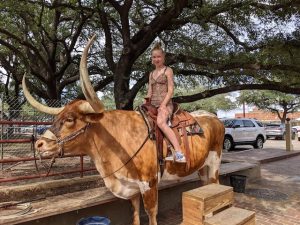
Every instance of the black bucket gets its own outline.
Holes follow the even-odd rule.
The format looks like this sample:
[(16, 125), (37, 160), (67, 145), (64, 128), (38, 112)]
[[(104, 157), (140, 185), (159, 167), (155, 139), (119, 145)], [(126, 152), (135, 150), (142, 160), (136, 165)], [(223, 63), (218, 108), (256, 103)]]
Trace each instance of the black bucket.
[(247, 176), (241, 175), (231, 175), (230, 178), (230, 183), (233, 188), (233, 191), (239, 193), (245, 193), (246, 184)]

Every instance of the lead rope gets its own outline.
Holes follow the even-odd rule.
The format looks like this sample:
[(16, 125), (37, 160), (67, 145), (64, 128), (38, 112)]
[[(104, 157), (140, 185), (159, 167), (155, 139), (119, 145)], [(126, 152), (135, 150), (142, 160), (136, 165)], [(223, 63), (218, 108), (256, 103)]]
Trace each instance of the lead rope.
[(36, 170), (40, 176), (40, 174), (39, 169), (37, 163), (36, 153), (34, 147), (34, 143), (35, 139), (34, 135), (32, 135), (31, 150), (32, 152), (33, 150), (34, 161)]
[[(40, 164), (45, 168), (46, 172), (47, 170), (46, 177), (48, 176), (55, 161), (55, 157), (54, 155), (50, 162), (50, 165), (48, 165), (42, 161), (41, 155), (39, 153), (39, 158)], [(34, 147), (34, 143), (35, 139), (33, 135), (32, 134), (31, 150), (32, 152), (33, 150), (34, 161), (36, 170), (39, 175), (40, 176), (41, 176), (40, 171), (37, 164), (37, 158), (36, 153)]]

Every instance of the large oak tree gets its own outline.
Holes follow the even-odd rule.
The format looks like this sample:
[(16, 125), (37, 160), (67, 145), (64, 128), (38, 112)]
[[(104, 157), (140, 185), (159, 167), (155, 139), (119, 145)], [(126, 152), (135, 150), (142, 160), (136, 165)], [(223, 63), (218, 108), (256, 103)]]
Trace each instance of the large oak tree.
[(285, 123), (288, 116), (288, 114), (298, 111), (300, 108), (300, 96), (296, 96), (291, 94), (285, 94), (280, 92), (274, 91), (243, 91), (239, 97), (238, 98), (241, 104), (242, 103), (246, 103), (250, 105), (254, 105), (260, 109), (268, 111), (276, 114), (282, 123)]
[[(41, 98), (58, 99), (78, 89), (78, 62), (82, 49), (88, 37), (95, 33), (99, 36), (91, 51), (89, 63), (90, 74), (96, 91), (113, 92), (117, 108), (132, 109), (134, 100), (137, 94), (146, 84), (151, 67), (149, 57), (149, 49), (158, 36), (164, 42), (167, 54), (167, 63), (174, 68), (177, 84), (195, 85), (202, 84), (207, 89), (196, 94), (174, 97), (177, 102), (189, 102), (236, 90), (253, 89), (268, 89), (291, 93), (299, 94), (300, 61), (299, 52), (300, 43), (299, 24), (299, 0), (267, 0), (263, 1), (245, 0), (196, 1), (178, 0), (155, 1), (151, 0), (126, 0), (122, 1), (112, 0), (103, 1), (99, 0), (84, 1), (76, 0), (71, 1), (57, 0), (13, 0), (0, 3), (1, 10), (0, 43), (0, 61), (2, 68), (12, 54), (20, 63), (10, 63), (20, 71), (26, 71), (32, 75), (29, 85), (32, 91)], [(22, 72), (15, 78), (16, 84), (20, 83)], [(11, 72), (6, 66), (7, 75)]]

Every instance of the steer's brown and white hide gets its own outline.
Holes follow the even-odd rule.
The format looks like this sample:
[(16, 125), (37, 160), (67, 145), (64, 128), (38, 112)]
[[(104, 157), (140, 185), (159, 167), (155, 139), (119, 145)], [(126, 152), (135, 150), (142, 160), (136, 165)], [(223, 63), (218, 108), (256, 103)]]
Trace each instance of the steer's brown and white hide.
[[(130, 199), (134, 208), (133, 225), (140, 225), (139, 208), (140, 196), (142, 196), (145, 209), (149, 217), (149, 225), (157, 225), (156, 221), (158, 197), (158, 186), (160, 175), (155, 142), (149, 139), (147, 126), (139, 113), (132, 111), (115, 110), (106, 112), (102, 103), (93, 89), (89, 79), (87, 67), (87, 58), (88, 50), (94, 40), (94, 36), (84, 49), (80, 64), (80, 78), (82, 90), (87, 100), (76, 100), (61, 108), (51, 108), (38, 102), (32, 97), (27, 89), (24, 75), (22, 83), (24, 94), (31, 105), (43, 112), (57, 115), (52, 126), (35, 144), (37, 151), (44, 156), (59, 155), (66, 153), (76, 154), (80, 153), (89, 155), (93, 160), (99, 172), (103, 178), (106, 186), (115, 196), (125, 199)], [(190, 152), (190, 164), (188, 172), (185, 164), (169, 162), (166, 163), (165, 174), (175, 178), (186, 176), (199, 170), (200, 177), (205, 183), (218, 182), (219, 171), (224, 135), (224, 126), (216, 116), (208, 113), (202, 113), (195, 118), (203, 129), (203, 134), (188, 137)], [(166, 146), (164, 146), (164, 154), (166, 154)]]
[[(131, 111), (123, 111), (119, 110), (107, 111), (97, 114), (85, 114), (81, 109), (83, 104), (89, 104), (84, 101), (74, 101), (65, 107), (65, 109), (59, 114), (50, 130), (54, 135), (62, 139), (67, 136), (86, 126), (87, 122), (91, 124), (83, 132), (75, 138), (65, 143), (63, 147), (65, 153), (80, 153), (89, 155), (93, 160), (98, 170), (102, 177), (106, 177), (104, 180), (106, 186), (115, 196), (125, 199), (131, 199), (134, 207), (134, 220), (133, 224), (139, 224), (139, 200), (140, 192), (144, 201), (145, 209), (149, 216), (150, 225), (156, 225), (157, 203), (157, 186), (160, 179), (160, 174), (159, 167), (157, 163), (157, 154), (154, 140), (147, 139), (144, 145), (142, 145), (147, 136), (147, 128), (142, 118), (138, 113)], [(185, 171), (185, 164), (167, 162), (165, 171), (166, 175), (171, 175), (175, 178), (186, 176), (196, 171), (200, 172), (203, 183), (218, 182), (219, 168), (221, 160), (221, 154), (224, 132), (224, 128), (222, 124), (216, 117), (209, 114), (203, 114), (196, 118), (204, 131), (203, 135), (188, 136), (189, 140), (191, 162), (189, 171)], [(60, 152), (55, 140), (51, 140), (46, 137), (43, 137), (36, 142), (36, 147), (41, 154), (50, 155)], [(136, 155), (136, 151), (142, 146), (142, 147)]]

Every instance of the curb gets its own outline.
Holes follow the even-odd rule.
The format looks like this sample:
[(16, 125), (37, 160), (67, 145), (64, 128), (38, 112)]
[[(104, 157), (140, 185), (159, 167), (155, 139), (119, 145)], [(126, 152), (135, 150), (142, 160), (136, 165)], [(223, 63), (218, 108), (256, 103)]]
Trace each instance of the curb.
[(43, 199), (47, 197), (59, 195), (85, 190), (90, 188), (94, 188), (104, 186), (104, 185), (98, 174), (85, 177), (81, 178), (74, 178), (48, 181), (29, 184), (14, 186), (5, 187), (1, 187), (0, 192), (0, 196), (1, 202), (15, 201), (19, 201), (24, 202)]
[(287, 154), (273, 157), (260, 160), (259, 162), (262, 164), (268, 163), (276, 161), (282, 160), (296, 156), (300, 155), (300, 151), (296, 151), (298, 152), (291, 152)]

